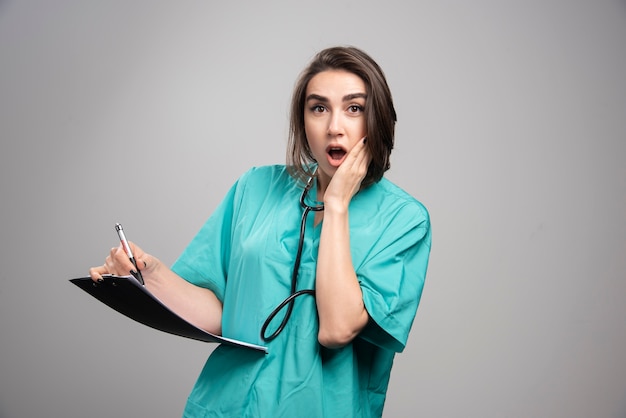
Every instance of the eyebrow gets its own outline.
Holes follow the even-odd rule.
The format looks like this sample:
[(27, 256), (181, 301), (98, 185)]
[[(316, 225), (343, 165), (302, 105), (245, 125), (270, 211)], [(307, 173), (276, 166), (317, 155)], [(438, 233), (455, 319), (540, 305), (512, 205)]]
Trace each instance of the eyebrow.
[[(363, 93), (354, 93), (343, 96), (342, 101), (344, 102), (351, 101), (358, 98), (367, 99), (367, 94)], [(326, 97), (319, 95), (315, 94), (311, 94), (306, 97), (306, 102), (313, 100), (323, 102), (327, 102), (330, 101)]]

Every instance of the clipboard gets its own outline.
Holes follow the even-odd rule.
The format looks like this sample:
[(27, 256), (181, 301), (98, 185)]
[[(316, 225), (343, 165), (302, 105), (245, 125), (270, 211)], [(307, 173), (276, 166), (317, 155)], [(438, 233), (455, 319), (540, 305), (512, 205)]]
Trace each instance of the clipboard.
[(103, 283), (96, 283), (89, 277), (83, 277), (70, 279), (71, 282), (101, 302), (120, 313), (142, 324), (167, 333), (200, 341), (212, 343), (221, 343), (240, 347), (244, 347), (263, 352), (267, 354), (267, 347), (249, 343), (216, 335), (205, 331), (193, 325), (182, 318), (168, 308), (132, 276), (103, 275)]

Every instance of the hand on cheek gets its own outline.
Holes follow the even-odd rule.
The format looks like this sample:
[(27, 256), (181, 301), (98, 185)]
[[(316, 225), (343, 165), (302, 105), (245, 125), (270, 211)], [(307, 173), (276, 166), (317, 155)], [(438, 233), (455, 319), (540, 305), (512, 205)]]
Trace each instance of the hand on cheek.
[(367, 139), (365, 136), (363, 139), (357, 142), (349, 152), (347, 157), (343, 164), (339, 168), (336, 172), (345, 171), (350, 178), (354, 180), (358, 179), (359, 185), (367, 173), (367, 169), (371, 158), (366, 143)]
[(366, 145), (366, 138), (361, 139), (363, 140), (358, 141), (348, 154), (344, 161), (335, 173), (325, 193), (324, 200), (326, 205), (332, 204), (334, 200), (338, 201), (347, 207), (351, 199), (358, 191), (362, 181), (367, 173), (367, 171), (371, 157)]

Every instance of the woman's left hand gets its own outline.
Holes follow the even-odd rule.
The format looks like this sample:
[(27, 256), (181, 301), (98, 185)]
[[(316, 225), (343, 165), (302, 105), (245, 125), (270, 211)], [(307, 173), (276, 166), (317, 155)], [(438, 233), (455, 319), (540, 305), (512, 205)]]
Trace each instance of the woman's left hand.
[(349, 151), (345, 159), (335, 172), (324, 194), (323, 222), (318, 251), (316, 274), (316, 301), (320, 325), (318, 335), (319, 342), (326, 347), (333, 348), (341, 347), (353, 340), (368, 322), (369, 317), (364, 305), (362, 292), (353, 266), (350, 248), (350, 231), (348, 210), (351, 199), (359, 190), (362, 182), (366, 175), (371, 158), (364, 138)]
[(371, 158), (366, 145), (366, 137), (357, 142), (353, 148), (348, 153), (344, 161), (338, 168), (331, 180), (324, 194), (324, 202), (325, 208), (335, 207), (342, 208), (347, 208), (353, 196), (359, 191), (362, 181), (367, 173), (368, 168)]

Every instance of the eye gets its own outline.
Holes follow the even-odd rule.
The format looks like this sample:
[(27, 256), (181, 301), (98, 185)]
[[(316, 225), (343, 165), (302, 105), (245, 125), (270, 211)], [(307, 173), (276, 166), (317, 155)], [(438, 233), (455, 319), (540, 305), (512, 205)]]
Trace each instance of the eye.
[(323, 105), (319, 104), (318, 104), (310, 107), (310, 110), (314, 113), (323, 113), (326, 109)]
[(347, 110), (348, 110), (349, 113), (354, 113), (354, 114), (363, 112), (364, 109), (363, 106), (354, 104), (356, 105), (350, 105)]

